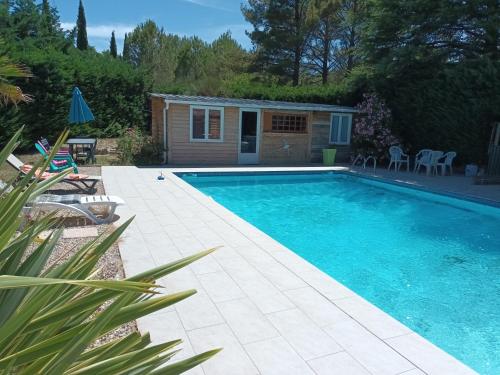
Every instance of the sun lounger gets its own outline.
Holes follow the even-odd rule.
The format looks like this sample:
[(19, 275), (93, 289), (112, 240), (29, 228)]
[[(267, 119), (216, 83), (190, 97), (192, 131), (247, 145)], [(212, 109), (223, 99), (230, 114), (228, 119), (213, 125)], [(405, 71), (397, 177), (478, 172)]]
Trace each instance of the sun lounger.
[[(74, 173), (78, 173), (78, 169), (76, 164), (69, 153), (68, 155), (59, 155), (61, 156), (56, 155), (53, 160), (50, 161), (50, 172), (60, 172), (69, 168), (73, 168)], [(37, 142), (35, 143), (35, 147), (40, 154), (44, 156), (44, 158), (48, 158), (49, 154), (42, 144)]]
[[(92, 193), (94, 190), (96, 184), (101, 180), (101, 176), (89, 176), (78, 174), (70, 174), (60, 182), (63, 182), (71, 185), (78, 189), (79, 192), (86, 193)], [(29, 170), (30, 165), (25, 164), (13, 154), (10, 154), (7, 159), (7, 162), (21, 173), (26, 174)], [(39, 177), (43, 179), (48, 178), (54, 174), (43, 171)]]
[[(83, 216), (87, 218), (95, 224), (104, 224), (109, 223), (113, 220), (115, 211), (117, 206), (125, 203), (121, 198), (114, 196), (99, 195), (95, 196), (89, 195), (57, 195), (45, 194), (37, 197), (34, 201), (28, 202), (24, 210), (30, 213), (37, 210), (49, 211), (65, 209)], [(95, 208), (105, 208), (104, 217), (98, 217), (99, 214), (94, 211)]]
[[(47, 152), (51, 152), (51, 148), (50, 144), (46, 138), (43, 137), (42, 136), (38, 142)], [(58, 151), (56, 155), (57, 156), (65, 156), (70, 155), (69, 148), (67, 147), (61, 147)]]

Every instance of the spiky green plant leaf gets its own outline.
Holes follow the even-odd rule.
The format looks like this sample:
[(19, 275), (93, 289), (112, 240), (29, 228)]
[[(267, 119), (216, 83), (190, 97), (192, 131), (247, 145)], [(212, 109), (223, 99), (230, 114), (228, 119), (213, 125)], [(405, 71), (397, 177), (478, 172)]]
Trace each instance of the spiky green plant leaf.
[[(39, 173), (47, 169), (51, 160), (68, 135), (67, 130), (59, 138), (50, 156), (39, 161), (30, 172), (17, 178), (12, 182), (3, 182), (0, 191), (0, 374), (100, 374), (180, 374), (216, 354), (217, 350), (204, 353), (189, 359), (170, 364), (174, 359), (180, 339), (152, 346), (149, 335), (136, 332), (107, 342), (100, 346), (92, 346), (100, 339), (122, 325), (185, 299), (197, 292), (192, 290), (150, 298), (159, 294), (160, 286), (154, 282), (158, 279), (183, 267), (216, 250), (211, 249), (147, 271), (124, 280), (100, 280), (96, 278), (98, 262), (126, 229), (132, 218), (114, 230), (88, 242), (66, 260), (58, 264), (48, 265), (48, 260), (60, 238), (60, 221), (55, 214), (38, 217), (32, 221), (26, 219), (23, 213), (34, 199), (65, 177), (65, 172), (44, 181), (39, 179)], [(21, 133), (21, 128), (0, 153), (0, 166), (4, 163), (9, 154), (14, 151)], [(44, 231), (52, 233), (43, 241), (35, 243), (35, 238)]]

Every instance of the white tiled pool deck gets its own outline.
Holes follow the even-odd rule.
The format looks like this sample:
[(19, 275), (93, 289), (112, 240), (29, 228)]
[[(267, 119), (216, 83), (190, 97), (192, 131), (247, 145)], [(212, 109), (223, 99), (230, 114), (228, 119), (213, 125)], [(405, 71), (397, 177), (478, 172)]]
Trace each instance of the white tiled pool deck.
[[(167, 178), (163, 181), (155, 180), (160, 169), (142, 169), (134, 167), (103, 167), (103, 179), (107, 194), (121, 196), (127, 205), (119, 208), (120, 222), (135, 214), (136, 217), (119, 244), (126, 274), (131, 275), (214, 246), (223, 246), (212, 254), (188, 267), (160, 280), (167, 293), (196, 288), (198, 293), (182, 302), (138, 321), (139, 330), (149, 332), (154, 343), (181, 338), (183, 350), (175, 358), (180, 359), (212, 348), (223, 347), (223, 352), (188, 373), (209, 375), (268, 374), (290, 375), (325, 374), (476, 374), (472, 370), (336, 281), (294, 253), (171, 173), (173, 169), (161, 169)], [(325, 170), (321, 168), (271, 168), (267, 170)], [(267, 169), (237, 168), (238, 171)]]

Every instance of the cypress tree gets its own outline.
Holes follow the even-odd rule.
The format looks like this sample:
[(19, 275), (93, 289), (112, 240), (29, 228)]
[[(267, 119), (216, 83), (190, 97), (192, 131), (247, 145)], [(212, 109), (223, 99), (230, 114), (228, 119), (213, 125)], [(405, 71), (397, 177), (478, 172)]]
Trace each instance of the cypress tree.
[(115, 36), (115, 32), (113, 30), (112, 32), (110, 44), (110, 53), (112, 57), (116, 58), (117, 56), (117, 48)]
[(77, 48), (81, 50), (86, 50), (88, 47), (88, 43), (86, 26), (86, 22), (85, 13), (83, 5), (82, 0), (80, 0), (79, 4), (77, 21), (76, 25), (77, 31), (77, 38), (76, 45), (77, 43)]
[(130, 47), (127, 33), (125, 33), (124, 39), (124, 43), (123, 47), (122, 56), (125, 61), (129, 61), (130, 59)]

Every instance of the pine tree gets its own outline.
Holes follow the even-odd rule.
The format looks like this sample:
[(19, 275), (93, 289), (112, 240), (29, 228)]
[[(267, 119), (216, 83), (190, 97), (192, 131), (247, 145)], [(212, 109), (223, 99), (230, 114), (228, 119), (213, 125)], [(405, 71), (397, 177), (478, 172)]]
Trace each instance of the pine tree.
[(309, 14), (309, 18), (314, 25), (311, 36), (307, 46), (305, 54), (307, 67), (311, 73), (321, 75), (321, 80), (323, 84), (328, 84), (329, 75), (332, 70), (341, 70), (342, 64), (337, 53), (339, 49), (337, 46), (339, 42), (338, 38), (340, 31), (340, 20), (339, 14), (340, 2), (337, 0), (313, 0), (310, 5)]
[(10, 1), (8, 0), (0, 0), (0, 28), (1, 32), (0, 34), (5, 37), (5, 31), (10, 30), (9, 26), (10, 20), (9, 8), (10, 10)]
[(78, 49), (83, 50), (89, 49), (88, 48), (88, 43), (86, 25), (86, 20), (85, 13), (83, 5), (82, 0), (80, 0), (79, 4), (77, 21), (76, 25), (77, 29), (77, 39), (76, 44)]
[(55, 36), (60, 30), (59, 18), (58, 13), (56, 9), (51, 7), (48, 0), (43, 0), (41, 6), (41, 34), (49, 36)]
[(15, 37), (22, 39), (30, 37), (36, 37), (39, 35), (40, 27), (40, 18), (37, 6), (34, 0), (15, 0), (11, 2), (10, 22), (11, 30), (9, 30), (15, 34)]
[(305, 48), (309, 39), (312, 27), (308, 17), (308, 11), (310, 0), (249, 0), (246, 6), (241, 7), (246, 20), (252, 24), (255, 29), (248, 34), (257, 50), (257, 64), (262, 70), (279, 75), (286, 80), (291, 80), (294, 85), (298, 85), (301, 72)]
[(50, 5), (48, 0), (43, 0), (41, 6), (41, 12), (43, 17), (50, 18), (51, 14), (51, 12)]
[(116, 58), (117, 56), (117, 48), (115, 36), (115, 32), (113, 30), (112, 33), (110, 43), (110, 53), (112, 57)]

